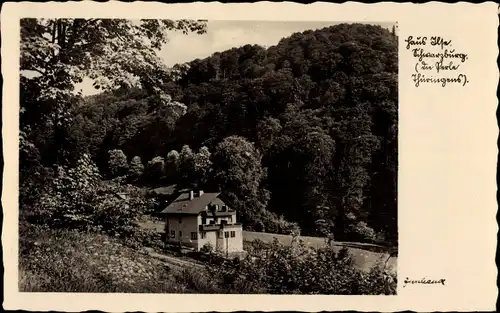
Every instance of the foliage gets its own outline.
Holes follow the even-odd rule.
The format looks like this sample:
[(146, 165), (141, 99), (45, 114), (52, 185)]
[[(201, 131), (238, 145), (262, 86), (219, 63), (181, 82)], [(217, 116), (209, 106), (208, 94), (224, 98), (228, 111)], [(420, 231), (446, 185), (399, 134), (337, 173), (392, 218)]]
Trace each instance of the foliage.
[(137, 220), (145, 209), (146, 203), (138, 188), (129, 185), (123, 186), (109, 182), (101, 182), (98, 170), (86, 154), (78, 162), (76, 168), (60, 168), (53, 182), (52, 190), (42, 197), (37, 215), (40, 221), (55, 228), (68, 228), (82, 230), (90, 230), (102, 232), (115, 236), (126, 237), (133, 235), (137, 228)]
[(203, 245), (203, 246), (200, 250), (201, 253), (212, 253), (214, 249), (213, 248), (212, 244), (209, 242), (207, 242), (207, 243)]
[(129, 168), (128, 176), (133, 180), (131, 181), (135, 181), (142, 177), (144, 173), (144, 166), (139, 156), (134, 156), (136, 157), (133, 157), (130, 163)]
[[(65, 94), (58, 94), (57, 101), (39, 100), (47, 86), (57, 86), (58, 90), (67, 90), (65, 82), (71, 80), (60, 78), (46, 86), (39, 79), (22, 79), (22, 106), (26, 108), (21, 117), (23, 145), (21, 165), (33, 167), (38, 163), (40, 169), (65, 164), (83, 153), (89, 153), (103, 171), (107, 166), (107, 151), (111, 146), (131, 156), (139, 156), (143, 161), (164, 156), (164, 166), (146, 166), (146, 176), (139, 182), (150, 185), (173, 183), (207, 189), (221, 189), (235, 208), (241, 210), (244, 226), (253, 229), (280, 229), (286, 233), (283, 221), (298, 225), (304, 235), (328, 236), (341, 241), (383, 239), (393, 246), (397, 243), (398, 79), (397, 36), (380, 26), (356, 24), (342, 24), (295, 34), (266, 49), (255, 45), (247, 45), (218, 53), (206, 58), (179, 65), (166, 72), (151, 58), (140, 59), (152, 51), (139, 49), (125, 62), (110, 63), (116, 54), (96, 53), (114, 44), (116, 35), (126, 31), (129, 36), (136, 25), (129, 27), (127, 21), (104, 22), (88, 20), (93, 26), (82, 32), (81, 42), (97, 39), (95, 47), (84, 47), (103, 63), (94, 69), (128, 66), (112, 71), (104, 71), (104, 76), (112, 76), (110, 82), (121, 81), (127, 71), (140, 78), (138, 87), (118, 89), (82, 99), (74, 98)], [(35, 37), (38, 21), (32, 25), (25, 21), (23, 38), (26, 64), (35, 62), (28, 53), (39, 55), (50, 48), (29, 43)], [(82, 58), (72, 58), (67, 62), (58, 57), (63, 69), (76, 62), (84, 72), (89, 70)], [(144, 41), (149, 37), (136, 36), (129, 42)], [(97, 30), (110, 30), (94, 36), (88, 34)], [(75, 21), (70, 19), (59, 21), (69, 25)], [(120, 44), (118, 51), (132, 48)], [(155, 21), (145, 27), (155, 29)], [(23, 179), (29, 180), (32, 176), (22, 174)]]
[[(45, 91), (55, 93), (57, 88), (61, 91), (66, 87), (81, 81), (84, 75), (97, 80), (95, 84), (96, 88), (103, 88), (124, 84), (133, 85), (133, 76), (139, 77), (143, 85), (147, 83), (151, 84), (152, 73), (158, 74), (157, 79), (161, 79), (168, 71), (157, 56), (155, 51), (161, 48), (167, 41), (167, 30), (179, 30), (184, 33), (195, 32), (202, 34), (206, 32), (206, 25), (200, 22), (185, 20), (140, 20), (138, 23), (130, 20), (116, 19), (21, 19), (21, 70), (29, 70), (37, 72), (42, 76), (38, 82), (51, 87)], [(58, 84), (54, 84), (54, 79), (58, 79)], [(41, 94), (42, 97), (50, 94)]]
[[(290, 246), (283, 246), (275, 242), (267, 245), (255, 240), (248, 249), (249, 253), (247, 258), (240, 260), (225, 259), (222, 255), (207, 251), (208, 261), (206, 269), (180, 269), (172, 268), (132, 247), (122, 239), (94, 233), (85, 233), (73, 230), (56, 230), (32, 224), (20, 223), (19, 287), (22, 292), (113, 292), (156, 293), (271, 293), (282, 292), (286, 294), (304, 292), (311, 294), (340, 291), (344, 294), (395, 294), (397, 282), (394, 274), (386, 273), (381, 264), (366, 272), (361, 272), (351, 267), (349, 257), (345, 251), (336, 252), (327, 249), (319, 250), (305, 249), (297, 240)], [(359, 289), (346, 290), (354, 286)]]
[(111, 177), (115, 177), (122, 176), (126, 174), (127, 174), (129, 167), (126, 156), (123, 152), (123, 151), (118, 149), (114, 149), (109, 151), (109, 159), (108, 164)]
[(221, 285), (246, 293), (297, 294), (334, 294), (338, 295), (357, 294), (366, 294), (375, 295), (396, 293), (396, 274), (385, 273), (383, 269), (379, 266), (367, 273), (355, 268), (346, 248), (336, 252), (330, 247), (317, 249), (307, 248), (299, 241), (295, 241), (289, 246), (281, 245), (276, 239), (271, 245), (263, 245), (258, 242), (250, 249), (246, 258), (242, 260), (225, 258), (220, 254), (212, 253), (210, 263), (207, 267), (212, 279)]
[(290, 235), (299, 235), (301, 231), (299, 225), (295, 222), (291, 222), (285, 219), (283, 215), (278, 216), (272, 212), (264, 211), (265, 212), (262, 217), (259, 218), (260, 221), (262, 221), (263, 229), (260, 231), (264, 231), (272, 233)]
[(201, 184), (205, 183), (210, 171), (212, 167), (211, 154), (209, 150), (205, 145), (199, 149), (199, 152), (194, 155), (194, 174), (197, 179), (196, 180)]
[(90, 204), (100, 183), (101, 177), (97, 168), (88, 155), (83, 155), (78, 161), (75, 168), (58, 167), (55, 179), (53, 181), (51, 191), (45, 194), (42, 198), (38, 208), (40, 217), (46, 218), (48, 223), (53, 223), (57, 225), (64, 225), (67, 221), (69, 224), (76, 223), (82, 225), (86, 225), (90, 222), (89, 215), (94, 209)]
[(356, 239), (363, 242), (375, 242), (377, 238), (377, 235), (373, 229), (373, 228), (369, 227), (366, 222), (362, 221), (360, 221), (356, 223), (351, 227), (351, 232), (354, 234), (350, 235), (356, 240)]
[(214, 173), (214, 183), (219, 189), (224, 191), (224, 195), (228, 198), (233, 207), (239, 212), (241, 222), (250, 226), (261, 219), (258, 217), (265, 213), (265, 209), (269, 196), (267, 191), (261, 185), (266, 174), (261, 164), (261, 154), (253, 145), (244, 138), (239, 136), (231, 136), (226, 138), (218, 144), (213, 155)]
[(148, 175), (151, 181), (158, 181), (164, 176), (165, 172), (165, 162), (163, 157), (159, 156), (157, 156), (152, 159), (152, 160), (148, 162), (147, 167)]
[(180, 157), (179, 153), (175, 150), (171, 150), (167, 155), (166, 157), (166, 161), (167, 175), (173, 177), (177, 177), (179, 170), (180, 161)]
[[(165, 82), (173, 80), (179, 75), (178, 71), (170, 71), (156, 54), (167, 41), (167, 31), (176, 30), (186, 33), (193, 32), (200, 34), (206, 33), (206, 23), (198, 21), (184, 20), (145, 20), (135, 21), (120, 19), (47, 19), (25, 18), (20, 21), (21, 31), (20, 61), (21, 81), (21, 127), (25, 133), (24, 139), (34, 144), (47, 154), (49, 165), (67, 162), (81, 154), (91, 151), (78, 151), (75, 157), (70, 151), (81, 145), (77, 140), (71, 142), (71, 136), (81, 137), (86, 131), (71, 129), (74, 123), (85, 129), (91, 126), (76, 119), (73, 110), (78, 108), (81, 101), (81, 95), (74, 92), (75, 84), (82, 82), (84, 78), (93, 79), (95, 89), (127, 89), (134, 86), (139, 86), (161, 105), (167, 97), (160, 87)], [(172, 107), (167, 100), (167, 108), (179, 108), (185, 111), (185, 107), (176, 101)], [(102, 128), (95, 133), (102, 136)], [(90, 144), (84, 148), (93, 149)], [(96, 127), (104, 126), (97, 122)]]
[(195, 160), (194, 157), (195, 154), (189, 146), (190, 145), (183, 145), (180, 152), (179, 157), (179, 166), (180, 180), (185, 184), (190, 185), (192, 184), (191, 179), (193, 177), (194, 165)]

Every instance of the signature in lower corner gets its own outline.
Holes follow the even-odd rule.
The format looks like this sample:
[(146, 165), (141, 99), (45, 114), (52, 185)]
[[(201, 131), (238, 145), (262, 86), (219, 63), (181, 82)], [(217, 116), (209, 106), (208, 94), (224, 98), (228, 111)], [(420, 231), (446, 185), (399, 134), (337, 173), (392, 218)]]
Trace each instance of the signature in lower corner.
[(409, 279), (407, 276), (406, 279), (404, 281), (403, 289), (408, 284), (418, 284), (433, 285), (440, 284), (444, 286), (445, 284), (446, 279), (428, 279), (424, 277), (424, 278), (416, 280), (417, 279)]

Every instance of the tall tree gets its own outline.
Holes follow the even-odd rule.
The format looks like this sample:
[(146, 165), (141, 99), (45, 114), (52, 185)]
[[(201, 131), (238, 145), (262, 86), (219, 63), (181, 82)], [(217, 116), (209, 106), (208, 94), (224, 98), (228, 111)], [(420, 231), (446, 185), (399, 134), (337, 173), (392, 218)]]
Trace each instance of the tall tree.
[[(206, 25), (202, 22), (186, 20), (143, 20), (135, 21), (120, 19), (42, 19), (29, 18), (21, 20), (21, 48), (20, 69), (22, 74), (21, 83), (21, 126), (28, 138), (32, 137), (32, 130), (47, 125), (53, 125), (55, 142), (63, 141), (67, 136), (67, 126), (71, 121), (70, 107), (75, 101), (74, 86), (86, 77), (95, 80), (95, 88), (105, 88), (128, 87), (139, 84), (144, 88), (157, 95), (160, 101), (165, 97), (160, 87), (162, 83), (172, 78), (169, 70), (157, 56), (157, 52), (167, 40), (167, 30), (178, 30), (184, 33), (193, 32), (201, 34), (206, 32)], [(57, 146), (57, 150), (63, 149)]]
[(144, 172), (144, 166), (139, 156), (136, 156), (132, 158), (132, 159), (129, 166), (129, 171), (128, 173), (129, 177), (132, 181), (136, 181), (141, 178)]
[(129, 168), (126, 155), (125, 155), (123, 151), (118, 149), (114, 149), (109, 151), (109, 158), (108, 163), (110, 176), (114, 178), (115, 177), (121, 176), (126, 174)]
[(215, 184), (219, 187), (230, 200), (233, 205), (240, 210), (242, 221), (251, 224), (257, 222), (251, 218), (257, 216), (265, 210), (269, 196), (267, 191), (261, 185), (266, 176), (266, 172), (262, 167), (261, 161), (262, 157), (260, 151), (257, 150), (252, 143), (240, 136), (229, 136), (218, 144), (213, 155), (214, 171), (215, 175), (214, 180)]

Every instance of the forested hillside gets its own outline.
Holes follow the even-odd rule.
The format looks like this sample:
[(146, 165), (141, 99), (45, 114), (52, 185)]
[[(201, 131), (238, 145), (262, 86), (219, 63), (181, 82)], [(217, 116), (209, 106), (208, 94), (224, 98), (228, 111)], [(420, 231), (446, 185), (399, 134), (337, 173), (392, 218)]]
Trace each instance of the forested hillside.
[[(70, 121), (62, 124), (41, 122), (35, 119), (43, 114), (46, 107), (29, 108), (21, 118), (23, 140), (21, 154), (21, 195), (26, 202), (35, 201), (26, 194), (50, 176), (56, 165), (74, 165), (83, 154), (88, 153), (106, 179), (121, 177), (133, 185), (153, 187), (176, 183), (182, 186), (223, 191), (240, 214), (245, 227), (253, 230), (286, 233), (298, 226), (304, 235), (334, 235), (336, 240), (397, 242), (397, 204), (398, 62), (397, 39), (395, 33), (378, 26), (355, 24), (342, 24), (318, 30), (294, 34), (268, 49), (251, 44), (215, 54), (207, 58), (174, 67), (175, 78), (159, 79), (154, 67), (142, 67), (143, 88), (133, 88), (123, 85), (120, 89), (86, 97), (73, 96), (71, 107), (63, 112), (50, 107), (51, 112), (58, 112)], [(29, 97), (37, 91), (27, 80), (24, 84), (23, 102), (34, 103)], [(34, 172), (38, 175), (36, 184), (31, 180)], [(152, 78), (144, 84), (144, 77)]]

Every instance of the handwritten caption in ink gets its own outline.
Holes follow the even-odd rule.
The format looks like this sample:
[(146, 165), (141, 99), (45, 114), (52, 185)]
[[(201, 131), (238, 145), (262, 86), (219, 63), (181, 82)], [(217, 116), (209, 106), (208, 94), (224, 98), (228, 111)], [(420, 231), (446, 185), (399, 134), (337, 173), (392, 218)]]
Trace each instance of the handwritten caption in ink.
[(446, 279), (429, 279), (425, 278), (414, 280), (416, 279), (410, 279), (407, 277), (405, 278), (403, 288), (404, 288), (408, 285), (418, 284), (429, 285), (443, 285), (444, 287)]
[(416, 88), (424, 84), (439, 84), (443, 87), (453, 84), (464, 86), (469, 83), (467, 75), (462, 72), (462, 66), (468, 61), (468, 55), (457, 50), (452, 46), (452, 41), (441, 37), (410, 36), (405, 40), (406, 46), (406, 50), (410, 50), (415, 61), (414, 72), (411, 77)]

